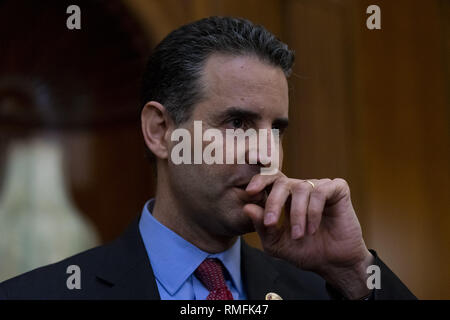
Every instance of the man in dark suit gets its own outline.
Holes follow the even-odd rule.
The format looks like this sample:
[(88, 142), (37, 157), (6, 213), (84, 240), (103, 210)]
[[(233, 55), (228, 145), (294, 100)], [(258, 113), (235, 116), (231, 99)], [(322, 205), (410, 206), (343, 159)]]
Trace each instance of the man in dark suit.
[[(157, 189), (155, 198), (146, 203), (141, 214), (120, 238), (109, 244), (89, 250), (55, 264), (40, 268), (0, 284), (0, 298), (19, 299), (329, 299), (415, 299), (413, 295), (378, 257), (375, 251), (369, 251), (364, 243), (360, 225), (351, 203), (349, 185), (342, 179), (317, 179), (303, 180), (288, 178), (279, 170), (284, 151), (278, 139), (288, 125), (288, 90), (287, 81), (294, 59), (293, 51), (263, 28), (243, 19), (212, 17), (186, 25), (172, 32), (153, 50), (144, 77), (142, 94), (144, 106), (141, 117), (144, 140), (157, 165)], [(268, 133), (257, 141), (266, 141), (270, 146), (263, 152), (263, 143), (252, 149), (251, 135), (244, 135), (243, 149), (233, 147), (238, 130), (248, 133), (250, 129)], [(265, 252), (249, 247), (239, 236), (254, 230), (258, 232)], [(233, 148), (222, 140), (231, 136)]]

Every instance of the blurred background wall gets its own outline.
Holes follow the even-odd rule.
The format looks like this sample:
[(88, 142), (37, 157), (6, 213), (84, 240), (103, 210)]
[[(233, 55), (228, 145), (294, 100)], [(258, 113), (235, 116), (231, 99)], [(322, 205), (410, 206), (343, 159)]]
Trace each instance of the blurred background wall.
[[(29, 77), (41, 77), (52, 64), (49, 86), (56, 86), (54, 79), (65, 81), (54, 93), (64, 101), (85, 97), (79, 104), (80, 113), (72, 114), (63, 103), (53, 106), (63, 114), (52, 122), (40, 121), (34, 123), (20, 115), (29, 113), (19, 98), (15, 104), (23, 107), (10, 108), (11, 92), (0, 89), (0, 179), (4, 180), (8, 146), (14, 140), (37, 135), (57, 137), (63, 149), (65, 176), (70, 196), (78, 209), (95, 227), (103, 243), (119, 235), (131, 220), (139, 214), (145, 201), (154, 194), (153, 175), (144, 154), (143, 144), (139, 130), (139, 109), (138, 98), (140, 73), (151, 48), (173, 29), (193, 20), (212, 15), (230, 15), (243, 17), (265, 26), (296, 51), (296, 63), (290, 81), (290, 127), (284, 142), (286, 152), (284, 167), (287, 175), (298, 178), (345, 178), (350, 185), (354, 207), (360, 220), (367, 245), (377, 250), (380, 256), (420, 299), (450, 299), (450, 7), (449, 0), (264, 0), (148, 0), (43, 2), (0, 1), (0, 77), (16, 72)], [(67, 16), (65, 9), (71, 4), (79, 4), (82, 15), (82, 30), (70, 31), (64, 26)], [(374, 3), (381, 8), (381, 30), (368, 30), (366, 8)], [(13, 44), (15, 52), (29, 52), (29, 56), (20, 58), (20, 54), (5, 55)], [(79, 89), (66, 79), (74, 79), (90, 85)], [(254, 246), (260, 246), (256, 234), (245, 236)], [(13, 2), (25, 3), (13, 10)], [(43, 32), (38, 32), (46, 23), (50, 26)], [(17, 110), (17, 117), (11, 117), (11, 110)], [(56, 10), (47, 10), (49, 2)], [(48, 59), (35, 59), (41, 55)]]

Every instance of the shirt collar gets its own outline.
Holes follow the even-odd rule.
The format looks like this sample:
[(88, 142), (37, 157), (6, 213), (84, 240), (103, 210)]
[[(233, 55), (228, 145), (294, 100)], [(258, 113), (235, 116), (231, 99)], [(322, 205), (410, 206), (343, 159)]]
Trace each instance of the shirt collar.
[(240, 251), (240, 238), (234, 243), (232, 247), (223, 252), (215, 254), (210, 254), (201, 250), (156, 220), (151, 213), (154, 203), (154, 199), (150, 199), (144, 206), (139, 224), (140, 232), (156, 278), (170, 295), (174, 295), (180, 288), (183, 284), (193, 273), (206, 257), (216, 258), (220, 259), (230, 275), (234, 285), (241, 295), (243, 292), (240, 263), (241, 258)]

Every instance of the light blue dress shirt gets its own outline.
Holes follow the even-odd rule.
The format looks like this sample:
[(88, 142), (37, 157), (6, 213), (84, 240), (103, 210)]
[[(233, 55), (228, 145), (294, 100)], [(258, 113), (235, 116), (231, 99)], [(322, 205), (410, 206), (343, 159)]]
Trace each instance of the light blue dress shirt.
[(210, 254), (201, 250), (156, 220), (151, 213), (155, 199), (151, 199), (144, 206), (139, 223), (139, 229), (154, 273), (160, 296), (162, 300), (205, 300), (209, 292), (193, 273), (205, 258), (218, 258), (222, 262), (226, 269), (225, 276), (226, 282), (235, 300), (242, 300), (246, 299), (241, 276), (241, 269), (240, 238), (236, 241), (232, 247), (223, 252), (215, 254)]

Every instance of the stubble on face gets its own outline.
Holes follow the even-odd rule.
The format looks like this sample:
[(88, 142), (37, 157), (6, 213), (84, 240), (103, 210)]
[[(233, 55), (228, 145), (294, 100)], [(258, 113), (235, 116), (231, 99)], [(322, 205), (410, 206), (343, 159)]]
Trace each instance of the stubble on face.
[[(190, 120), (181, 126), (189, 130), (194, 138), (193, 121), (202, 121), (203, 129), (215, 128), (221, 130), (225, 134), (225, 129), (235, 129), (233, 119), (227, 119), (227, 110), (232, 108), (255, 115), (254, 119), (245, 119), (245, 126), (251, 127), (257, 130), (261, 128), (271, 129), (276, 119), (288, 119), (288, 95), (287, 82), (283, 71), (253, 56), (213, 55), (206, 60), (201, 81), (205, 96), (194, 108)], [(198, 235), (197, 242), (203, 241), (199, 238), (228, 238), (254, 231), (251, 221), (242, 210), (246, 203), (263, 203), (266, 195), (261, 194), (251, 199), (245, 192), (245, 185), (256, 174), (260, 173), (260, 166), (247, 164), (188, 164), (174, 165), (169, 159), (168, 170), (168, 182), (175, 201), (179, 202), (179, 207), (178, 228), (184, 228), (179, 232), (184, 238), (187, 233)], [(210, 142), (202, 142), (204, 147)]]

